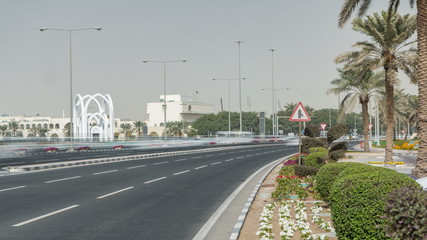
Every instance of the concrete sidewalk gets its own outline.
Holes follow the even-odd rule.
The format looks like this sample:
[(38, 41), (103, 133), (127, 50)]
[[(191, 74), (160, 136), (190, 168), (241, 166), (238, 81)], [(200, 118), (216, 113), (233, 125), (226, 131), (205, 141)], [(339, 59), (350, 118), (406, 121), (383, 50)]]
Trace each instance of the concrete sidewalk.
[[(351, 156), (351, 158), (346, 158), (339, 160), (342, 162), (359, 162), (363, 163), (374, 162), (380, 162), (384, 161), (385, 157), (385, 148), (380, 148), (372, 147), (370, 152), (364, 152), (360, 145), (358, 145), (351, 147), (345, 156)], [(417, 157), (417, 150), (399, 150), (393, 149), (393, 161), (398, 162), (404, 162), (404, 165), (385, 165), (375, 164), (376, 166), (380, 166), (390, 168), (395, 170), (398, 172), (408, 175), (412, 177), (411, 171), (415, 168)]]

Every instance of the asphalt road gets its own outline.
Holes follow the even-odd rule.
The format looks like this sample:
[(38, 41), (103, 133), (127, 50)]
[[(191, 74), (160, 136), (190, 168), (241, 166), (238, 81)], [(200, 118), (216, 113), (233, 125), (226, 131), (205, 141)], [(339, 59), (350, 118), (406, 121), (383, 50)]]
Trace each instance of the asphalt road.
[(4, 176), (0, 177), (0, 239), (103, 239), (162, 239), (192, 239), (199, 230), (215, 211), (234, 190), (254, 172), (263, 166), (277, 159), (295, 152), (297, 147), (280, 144), (243, 147), (211, 152), (153, 158), (36, 172)]

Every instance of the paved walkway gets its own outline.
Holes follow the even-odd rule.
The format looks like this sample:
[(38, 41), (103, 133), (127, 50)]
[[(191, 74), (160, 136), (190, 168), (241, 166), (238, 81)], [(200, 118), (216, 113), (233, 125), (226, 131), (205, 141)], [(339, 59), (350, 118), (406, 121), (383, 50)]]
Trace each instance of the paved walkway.
[[(364, 163), (371, 162), (380, 162), (384, 161), (385, 155), (385, 148), (377, 148), (375, 147), (371, 148), (371, 152), (362, 152), (363, 150), (360, 145), (356, 145), (348, 148), (350, 149), (346, 154), (352, 156), (352, 158), (343, 159), (340, 161), (351, 161)], [(411, 170), (415, 168), (417, 156), (417, 150), (413, 150), (409, 151), (405, 150), (397, 150), (393, 149), (393, 161), (398, 162), (404, 162), (404, 165), (400, 165), (394, 166), (395, 165), (387, 166), (383, 166), (385, 167), (393, 169), (398, 172), (406, 174), (412, 177)]]

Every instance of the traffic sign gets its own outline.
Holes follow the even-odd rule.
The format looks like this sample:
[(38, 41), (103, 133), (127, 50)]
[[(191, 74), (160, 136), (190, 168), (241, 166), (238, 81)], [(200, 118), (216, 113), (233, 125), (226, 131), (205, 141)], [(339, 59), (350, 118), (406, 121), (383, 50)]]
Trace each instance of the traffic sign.
[(293, 112), (291, 116), (290, 117), (289, 121), (311, 121), (311, 119), (306, 110), (301, 102), (299, 102)]
[(327, 125), (326, 123), (321, 123), (320, 125), (322, 129), (322, 131), (324, 131)]
[(371, 131), (371, 129), (373, 125), (374, 124), (368, 124), (369, 131), (370, 129)]

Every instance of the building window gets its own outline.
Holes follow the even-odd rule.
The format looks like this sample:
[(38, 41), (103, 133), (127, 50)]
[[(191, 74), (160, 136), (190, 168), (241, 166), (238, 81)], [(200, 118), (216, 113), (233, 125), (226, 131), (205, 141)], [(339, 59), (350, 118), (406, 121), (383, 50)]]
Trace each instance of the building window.
[(59, 129), (60, 127), (60, 125), (59, 124), (55, 124), (55, 129)]
[(53, 129), (54, 128), (54, 124), (49, 124), (49, 129)]
[(30, 124), (27, 124), (26, 127), (26, 129), (30, 129)]
[(44, 123), (43, 128), (47, 129), (48, 128), (48, 124), (45, 124)]
[(24, 124), (21, 124), (20, 127), (21, 130), (24, 130)]
[(36, 125), (35, 124), (31, 124), (33, 125), (30, 127), (35, 128), (36, 128)]

